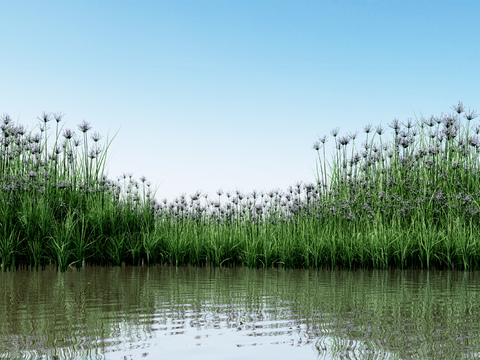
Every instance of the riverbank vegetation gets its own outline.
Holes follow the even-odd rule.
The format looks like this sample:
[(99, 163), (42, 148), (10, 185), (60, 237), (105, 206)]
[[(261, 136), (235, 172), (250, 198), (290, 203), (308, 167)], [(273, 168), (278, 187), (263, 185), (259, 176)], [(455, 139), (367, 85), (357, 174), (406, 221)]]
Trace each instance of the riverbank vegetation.
[[(156, 192), (143, 176), (138, 182), (129, 173), (111, 181), (105, 172), (106, 153), (111, 142), (101, 146), (101, 137), (85, 121), (77, 126), (81, 135), (60, 126), (63, 115), (44, 113), (40, 118), (39, 133), (33, 134), (6, 115), (1, 117), (0, 158), (0, 260), (3, 269), (30, 266), (35, 269), (50, 263), (56, 264), (61, 271), (87, 263), (105, 265), (166, 263), (221, 266), (244, 265), (251, 267), (320, 268), (385, 268), (398, 267), (478, 269), (480, 264), (479, 213), (480, 180), (478, 158), (480, 125), (470, 125), (478, 114), (473, 110), (467, 110), (461, 102), (452, 107), (452, 114), (417, 119), (415, 125), (410, 118), (404, 126), (395, 118), (389, 126), (393, 131), (393, 142), (385, 141), (383, 126), (365, 126), (366, 140), (357, 151), (355, 144), (357, 133), (340, 137), (337, 129), (331, 130), (337, 152), (328, 171), (325, 157), (326, 137), (321, 138), (312, 146), (318, 154), (316, 183), (296, 184), (284, 191), (276, 190), (246, 194), (238, 191), (224, 193), (221, 189), (213, 196), (199, 192), (188, 196), (182, 195), (170, 203), (156, 200)], [(48, 133), (51, 123), (55, 128), (55, 134)]]

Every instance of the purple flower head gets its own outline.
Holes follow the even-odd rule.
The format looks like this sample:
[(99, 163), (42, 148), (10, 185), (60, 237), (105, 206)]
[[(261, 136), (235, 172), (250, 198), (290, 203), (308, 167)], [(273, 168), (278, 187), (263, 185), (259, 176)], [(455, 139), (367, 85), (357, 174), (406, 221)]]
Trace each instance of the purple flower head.
[(454, 117), (448, 115), (443, 118), (443, 123), (446, 128), (449, 128), (455, 125), (456, 121)]
[(469, 142), (471, 146), (479, 148), (478, 147), (480, 146), (480, 142), (478, 137), (469, 136)]
[(452, 127), (447, 127), (442, 130), (442, 134), (449, 140), (454, 139), (457, 135), (457, 133), (458, 127), (454, 126)]
[(49, 129), (49, 128), (46, 124), (45, 122), (44, 124), (39, 126), (39, 128), (41, 132), (42, 133)]
[(435, 118), (433, 115), (427, 120), (424, 119), (424, 122), (427, 126), (432, 127), (435, 125)]
[(93, 160), (93, 159), (97, 158), (97, 154), (95, 150), (93, 149), (91, 149), (89, 154), (88, 157)]
[(453, 105), (452, 108), (453, 110), (459, 114), (460, 114), (465, 111), (465, 108), (462, 102), (460, 100), (457, 105)]
[(339, 127), (336, 128), (331, 130), (331, 132), (332, 136), (336, 137), (337, 136), (339, 131)]
[(54, 113), (54, 118), (58, 124), (63, 118), (64, 114), (60, 112)]
[(41, 122), (42, 120), (45, 124), (50, 121), (51, 121), (51, 118), (49, 113), (46, 113), (45, 111), (43, 112), (41, 117), (37, 117)]
[(84, 120), (83, 121), (82, 123), (78, 125), (79, 130), (84, 133), (86, 133), (89, 129), (90, 131), (91, 127), (89, 123)]
[(243, 200), (244, 196), (245, 197), (239, 189), (238, 189), (236, 190), (235, 191), (235, 192), (237, 196), (240, 201)]
[(407, 119), (407, 123), (406, 125), (407, 129), (411, 129), (413, 127), (412, 120), (413, 119), (409, 118)]
[(6, 125), (7, 125), (12, 121), (10, 115), (6, 114), (3, 114), (2, 119), (3, 123)]
[(38, 133), (37, 133), (28, 140), (36, 144), (40, 143), (41, 139), (41, 135)]
[(312, 183), (306, 183), (308, 184), (304, 184), (304, 188), (307, 192), (308, 193), (313, 192), (315, 189), (315, 185)]
[(10, 132), (11, 128), (9, 126), (5, 125), (2, 124), (0, 127), (2, 131), (3, 132), (5, 137), (6, 137), (10, 136)]
[(477, 112), (474, 110), (471, 111), (469, 108), (469, 111), (465, 113), (465, 118), (469, 121), (470, 121), (478, 116)]
[(344, 146), (348, 145), (348, 144), (350, 140), (351, 139), (347, 136), (344, 136), (339, 138), (339, 143)]
[(364, 132), (368, 134), (369, 133), (371, 132), (372, 126), (373, 125), (369, 124), (364, 127)]
[(474, 132), (478, 135), (480, 132), (480, 125), (477, 125), (475, 128)]
[(360, 155), (357, 153), (355, 153), (353, 160), (354, 164), (357, 164), (360, 160)]
[(91, 136), (91, 137), (94, 142), (98, 142), (102, 137), (98, 132), (94, 132)]
[(70, 129), (66, 129), (63, 133), (63, 135), (65, 138), (69, 140), (70, 139), (74, 137), (75, 135), (75, 133)]
[(201, 193), (202, 192), (198, 191), (197, 192), (190, 196), (192, 201), (194, 201), (198, 200), (201, 195)]
[(405, 137), (400, 139), (400, 144), (403, 148), (407, 148), (409, 146), (410, 142), (410, 139), (412, 138)]
[(390, 125), (390, 127), (394, 129), (397, 134), (400, 128), (400, 124), (398, 119), (396, 118), (394, 118), (394, 119)]
[(32, 154), (40, 154), (41, 150), (40, 146), (38, 145), (34, 145), (31, 149)]
[(23, 125), (20, 125), (15, 128), (16, 135), (17, 134), (21, 136), (23, 136), (26, 132), (26, 130)]

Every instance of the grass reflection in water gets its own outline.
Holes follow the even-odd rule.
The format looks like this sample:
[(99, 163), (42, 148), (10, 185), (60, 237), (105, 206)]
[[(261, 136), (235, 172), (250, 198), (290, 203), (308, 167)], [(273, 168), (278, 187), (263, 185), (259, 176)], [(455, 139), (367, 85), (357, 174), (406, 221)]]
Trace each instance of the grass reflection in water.
[(53, 359), (54, 354), (63, 359), (93, 358), (100, 359), (174, 358), (195, 359), (204, 356), (211, 359), (240, 358), (263, 359), (267, 353), (278, 359), (290, 359), (294, 356), (311, 359), (365, 358), (370, 359), (431, 359), (474, 358), (480, 349), (480, 321), (477, 301), (480, 291), (476, 272), (410, 270), (368, 271), (297, 270), (199, 267), (156, 266), (104, 267), (87, 266), (79, 272), (71, 269), (61, 274), (52, 266), (41, 272), (22, 270), (0, 274), (0, 318), (0, 358), (15, 356), (44, 356)]

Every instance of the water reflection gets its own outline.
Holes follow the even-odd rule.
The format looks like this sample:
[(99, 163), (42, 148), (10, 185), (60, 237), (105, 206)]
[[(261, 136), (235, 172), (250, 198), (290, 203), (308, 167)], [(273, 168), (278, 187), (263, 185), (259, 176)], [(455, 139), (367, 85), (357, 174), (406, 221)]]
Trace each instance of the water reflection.
[(72, 270), (60, 274), (53, 267), (39, 272), (24, 270), (0, 274), (0, 348), (3, 357), (48, 358), (136, 359), (141, 358), (223, 359), (268, 358), (336, 359), (345, 358), (380, 359), (474, 358), (480, 350), (479, 273), (474, 272), (394, 271), (321, 271), (232, 268), (156, 267), (85, 267), (79, 272)]

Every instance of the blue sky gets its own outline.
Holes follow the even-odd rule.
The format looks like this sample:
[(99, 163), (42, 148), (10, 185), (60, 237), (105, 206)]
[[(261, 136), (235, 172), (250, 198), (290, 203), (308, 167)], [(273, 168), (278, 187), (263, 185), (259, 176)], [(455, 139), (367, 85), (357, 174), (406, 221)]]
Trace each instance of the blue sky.
[[(359, 131), (357, 149), (365, 138), (363, 127), (368, 124), (387, 126), (395, 117), (403, 122), (416, 116), (439, 115), (461, 100), (466, 106), (480, 110), (480, 49), (478, 19), (480, 12), (480, 1), (322, 1), (288, 0), (101, 1), (0, 1), (0, 111), (32, 129), (43, 111), (65, 113), (64, 126), (77, 131), (77, 125), (86, 119), (102, 135), (118, 133), (108, 152), (108, 175), (113, 179), (128, 171), (137, 179), (144, 175), (157, 189), (157, 199), (172, 199), (182, 193), (189, 195), (199, 190), (213, 194), (221, 187), (224, 191), (285, 189), (299, 181), (314, 182), (316, 154), (311, 145), (320, 137), (327, 134), (327, 160), (331, 165), (335, 142), (329, 131), (340, 126), (339, 136)], [(390, 127), (386, 139), (393, 139)]]

